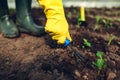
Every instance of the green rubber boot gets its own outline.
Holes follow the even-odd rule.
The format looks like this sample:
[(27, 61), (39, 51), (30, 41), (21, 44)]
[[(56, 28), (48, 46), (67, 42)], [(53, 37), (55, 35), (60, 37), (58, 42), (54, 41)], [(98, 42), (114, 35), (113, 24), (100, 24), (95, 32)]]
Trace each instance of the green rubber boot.
[(9, 38), (13, 38), (18, 36), (19, 34), (18, 30), (13, 22), (9, 17), (9, 12), (7, 2), (7, 0), (0, 0), (0, 29), (2, 33), (3, 36)]
[(19, 26), (18, 27), (20, 31), (21, 32), (31, 34), (36, 36), (40, 36), (44, 34), (45, 34), (45, 28), (41, 26), (36, 25), (33, 20), (31, 16), (31, 0), (15, 0), (16, 4), (16, 8), (17, 18), (17, 23)]

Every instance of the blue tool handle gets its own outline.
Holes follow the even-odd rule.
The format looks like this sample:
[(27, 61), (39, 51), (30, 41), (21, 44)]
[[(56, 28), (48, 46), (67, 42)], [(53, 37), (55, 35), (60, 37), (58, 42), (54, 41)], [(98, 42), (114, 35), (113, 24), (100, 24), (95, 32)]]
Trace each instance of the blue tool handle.
[(71, 42), (70, 40), (66, 39), (64, 45), (65, 47), (69, 45)]

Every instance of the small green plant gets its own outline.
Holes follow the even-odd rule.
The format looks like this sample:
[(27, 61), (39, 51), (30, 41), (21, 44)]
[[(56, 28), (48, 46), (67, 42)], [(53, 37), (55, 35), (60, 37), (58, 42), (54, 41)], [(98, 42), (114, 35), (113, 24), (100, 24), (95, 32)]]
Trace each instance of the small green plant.
[(97, 61), (91, 63), (94, 65), (98, 68), (98, 74), (99, 74), (101, 70), (107, 66), (105, 63), (105, 60), (103, 58), (103, 52), (99, 51), (97, 51), (96, 56), (98, 57)]
[(86, 38), (83, 38), (83, 44), (82, 48), (89, 47), (91, 47), (91, 43), (89, 42), (88, 41)]
[(77, 24), (80, 25), (82, 24), (81, 21), (80, 17), (78, 16), (77, 22), (78, 20)]
[(74, 7), (72, 11), (73, 13), (77, 13), (77, 11)]
[(116, 37), (115, 35), (111, 34), (110, 35), (109, 40), (107, 44), (109, 46), (111, 43)]
[(120, 45), (120, 42), (117, 43)]
[(72, 13), (70, 12), (67, 13), (67, 18), (71, 19), (70, 18), (72, 17)]
[(120, 22), (120, 18), (118, 18), (119, 23)]
[(99, 23), (101, 19), (101, 17), (100, 16), (96, 16), (96, 23), (93, 30), (95, 31), (95, 30), (99, 28)]
[(113, 20), (110, 18), (106, 19), (104, 19), (102, 20), (104, 24), (104, 26), (106, 29), (109, 28), (113, 27)]

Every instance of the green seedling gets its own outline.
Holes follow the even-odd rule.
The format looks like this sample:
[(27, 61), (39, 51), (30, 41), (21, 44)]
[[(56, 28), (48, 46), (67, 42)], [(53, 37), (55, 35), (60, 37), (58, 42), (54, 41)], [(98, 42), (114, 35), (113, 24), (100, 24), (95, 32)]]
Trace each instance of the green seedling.
[(77, 10), (75, 9), (72, 10), (73, 13), (77, 13)]
[[(116, 20), (120, 22), (120, 18), (119, 18)], [(120, 30), (120, 25), (118, 27)]]
[(102, 20), (106, 29), (109, 28), (113, 27), (113, 20), (110, 18), (106, 19), (104, 19)]
[(91, 47), (91, 43), (89, 42), (88, 41), (86, 38), (83, 38), (83, 44), (82, 48), (89, 47)]
[(72, 13), (70, 12), (68, 12), (67, 17), (68, 18), (70, 19), (72, 17)]
[(96, 66), (98, 69), (98, 74), (99, 74), (101, 70), (107, 66), (105, 63), (105, 60), (103, 58), (103, 52), (99, 51), (97, 51), (96, 55), (98, 58), (96, 62), (92, 62), (92, 64)]
[(93, 28), (94, 31), (99, 28), (99, 23), (101, 19), (101, 17), (100, 16), (96, 16), (96, 23), (94, 29)]
[(120, 18), (118, 18), (119, 23), (120, 22)]
[(77, 19), (78, 23), (77, 21), (78, 25), (80, 25), (82, 24), (82, 21), (78, 15), (78, 21)]
[(113, 19), (111, 18), (108, 19), (109, 26), (110, 28), (113, 27)]
[(107, 44), (109, 46), (111, 43), (116, 37), (115, 35), (111, 34), (110, 35), (109, 40)]
[(120, 45), (120, 42), (117, 43)]

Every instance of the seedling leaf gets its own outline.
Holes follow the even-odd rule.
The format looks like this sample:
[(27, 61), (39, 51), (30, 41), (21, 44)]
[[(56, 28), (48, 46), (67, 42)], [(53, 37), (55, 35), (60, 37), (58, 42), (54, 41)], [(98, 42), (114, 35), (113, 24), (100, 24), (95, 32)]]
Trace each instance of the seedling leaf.
[(98, 59), (97, 62), (97, 66), (99, 70), (101, 70), (104, 64), (104, 60), (102, 59)]
[(97, 51), (96, 56), (100, 58), (102, 58), (103, 55), (101, 51)]
[(101, 18), (100, 16), (96, 16), (96, 23), (98, 24)]
[(103, 58), (103, 53), (101, 51), (97, 51), (96, 56), (98, 57), (97, 61), (91, 63), (94, 65), (98, 68), (98, 74), (102, 69), (103, 68), (104, 68), (108, 65), (105, 64), (105, 60)]
[(113, 40), (114, 38), (115, 40), (116, 36), (112, 34), (110, 34), (109, 40), (107, 45), (109, 46)]
[(84, 44), (85, 46), (90, 47), (91, 47), (91, 43), (90, 42), (89, 43), (87, 39), (83, 38)]

